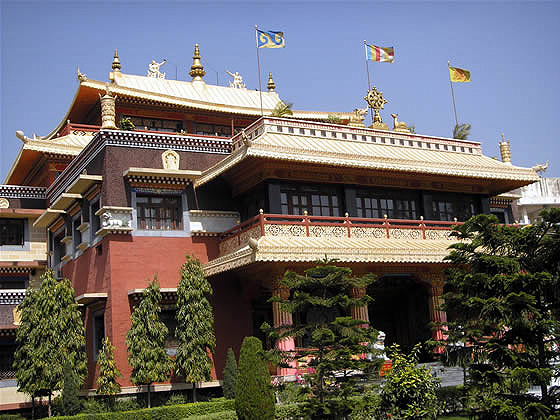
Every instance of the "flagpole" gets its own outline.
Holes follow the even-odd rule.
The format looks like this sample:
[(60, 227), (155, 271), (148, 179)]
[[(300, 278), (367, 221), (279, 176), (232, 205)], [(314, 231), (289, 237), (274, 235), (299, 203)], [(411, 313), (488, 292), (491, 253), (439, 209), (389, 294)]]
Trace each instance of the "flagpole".
[(259, 60), (258, 36), (258, 29), (257, 25), (255, 25), (256, 45), (256, 46), (258, 73), (259, 88), (260, 104), (261, 116), (263, 116), (262, 96), (261, 81), (260, 58)]
[[(367, 54), (367, 45), (366, 40), (363, 40), (364, 44), (366, 61), (366, 70), (368, 82), (368, 93), (371, 89), (370, 77), (369, 68), (369, 62)], [(373, 123), (373, 111), (370, 107), (370, 115), (372, 119), (372, 125)]]
[[(456, 126), (458, 126), (458, 120), (457, 116), (455, 99), (454, 94), (453, 85), (451, 79), (451, 75), (450, 77), (450, 83), (452, 95), (453, 106), (454, 110), (454, 114), (456, 122)], [(448, 60), (448, 72), (450, 69), (449, 70), (450, 64), (450, 63)]]

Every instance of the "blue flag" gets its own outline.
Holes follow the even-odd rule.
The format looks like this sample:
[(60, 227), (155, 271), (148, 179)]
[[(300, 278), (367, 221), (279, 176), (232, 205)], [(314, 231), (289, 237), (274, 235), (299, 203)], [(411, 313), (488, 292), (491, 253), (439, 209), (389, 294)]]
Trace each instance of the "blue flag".
[(258, 48), (284, 48), (285, 44), (284, 33), (276, 31), (262, 31), (257, 29), (257, 44)]

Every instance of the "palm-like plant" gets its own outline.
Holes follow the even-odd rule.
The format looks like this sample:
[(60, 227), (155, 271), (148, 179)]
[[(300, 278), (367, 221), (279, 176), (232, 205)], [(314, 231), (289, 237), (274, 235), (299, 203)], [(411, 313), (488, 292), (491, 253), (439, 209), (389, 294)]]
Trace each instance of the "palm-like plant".
[(471, 126), (471, 124), (465, 123), (461, 123), (463, 124), (458, 124), (454, 127), (453, 132), (453, 138), (456, 139), (466, 140), (470, 134)]
[(270, 115), (270, 116), (275, 117), (285, 117), (289, 115), (293, 115), (292, 109), (293, 103), (287, 102), (289, 103), (284, 103), (283, 101), (279, 101), (277, 105), (275, 106)]

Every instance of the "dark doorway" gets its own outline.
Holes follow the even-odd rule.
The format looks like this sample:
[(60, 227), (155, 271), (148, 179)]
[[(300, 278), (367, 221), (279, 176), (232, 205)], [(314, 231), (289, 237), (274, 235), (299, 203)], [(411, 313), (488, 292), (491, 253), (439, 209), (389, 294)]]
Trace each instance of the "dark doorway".
[(416, 343), (425, 341), (431, 338), (428, 300), (429, 298), (426, 288), (416, 282), (409, 275), (392, 275), (382, 277), (368, 288), (368, 293), (374, 300), (368, 307), (370, 323), (375, 329), (385, 332), (386, 336), (385, 343), (386, 347), (394, 343), (398, 343), (405, 352), (409, 352)]

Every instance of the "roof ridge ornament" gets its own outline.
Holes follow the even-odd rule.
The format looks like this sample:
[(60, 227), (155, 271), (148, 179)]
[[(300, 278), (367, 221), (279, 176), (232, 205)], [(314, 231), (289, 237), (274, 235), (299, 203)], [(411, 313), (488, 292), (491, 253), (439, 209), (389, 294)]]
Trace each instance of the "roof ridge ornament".
[(114, 56), (112, 64), (112, 68), (114, 72), (121, 72), (121, 64), (119, 60), (118, 53), (117, 49), (115, 48)]
[(232, 73), (228, 70), (226, 70), (226, 73), (233, 77), (233, 80), (229, 82), (229, 87), (241, 89), (245, 89), (246, 87), (244, 83), (243, 84), (243, 79), (239, 72)]
[(276, 87), (274, 81), (272, 77), (272, 73), (270, 71), (269, 74), (267, 86), (269, 92), (274, 92)]
[(80, 83), (82, 82), (86, 82), (88, 79), (86, 74), (81, 73), (79, 66), (77, 66), (77, 79)]
[(368, 127), (370, 128), (384, 130), (389, 130), (388, 125), (383, 122), (379, 112), (380, 109), (384, 109), (384, 104), (389, 102), (383, 97), (383, 93), (377, 90), (375, 85), (367, 94), (364, 98), (370, 107), (374, 109), (374, 113), (373, 124)]
[(167, 62), (166, 58), (160, 63), (158, 63), (154, 60), (152, 60), (151, 64), (149, 64), (147, 73), (147, 77), (162, 79), (165, 79), (165, 73), (160, 72), (159, 68)]
[(499, 144), (500, 151), (502, 162), (509, 165), (512, 165), (511, 154), (510, 149), (510, 145), (509, 141), (505, 139), (505, 137), (504, 133), (501, 134), (502, 140)]
[(192, 58), (193, 58), (193, 64), (189, 73), (189, 74), (193, 79), (193, 81), (203, 81), (202, 77), (206, 74), (201, 63), (201, 58), (199, 48), (199, 44), (195, 44), (194, 54)]

